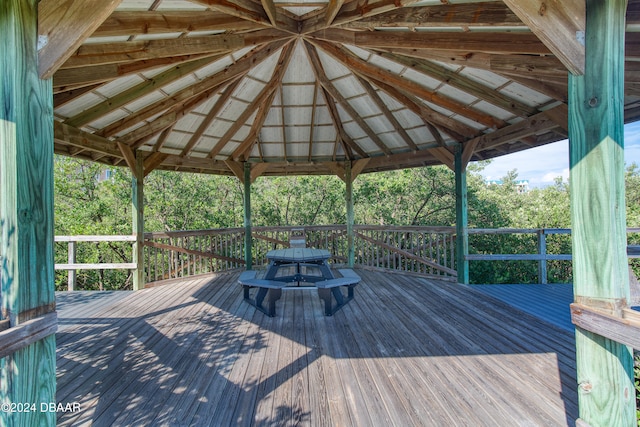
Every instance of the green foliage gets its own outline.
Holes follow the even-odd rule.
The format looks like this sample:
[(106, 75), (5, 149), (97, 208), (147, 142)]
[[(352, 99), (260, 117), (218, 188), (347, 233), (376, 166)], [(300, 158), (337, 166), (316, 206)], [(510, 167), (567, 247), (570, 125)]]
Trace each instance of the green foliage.
[[(354, 183), (355, 222), (361, 224), (454, 226), (455, 222), (455, 178), (453, 172), (445, 167), (426, 167), (379, 173), (361, 174)], [(55, 235), (101, 234), (131, 234), (131, 176), (127, 168), (114, 168), (70, 158), (55, 157)], [(243, 222), (243, 185), (234, 177), (154, 171), (145, 178), (145, 231), (156, 231), (241, 227)], [(502, 185), (487, 185), (479, 173), (488, 162), (470, 164), (467, 174), (469, 209), (468, 217), (470, 228), (570, 228), (569, 185), (560, 178), (551, 186), (519, 193), (516, 184), (518, 176), (515, 170), (504, 176)], [(343, 224), (346, 216), (344, 183), (334, 176), (298, 176), (294, 177), (260, 177), (252, 186), (252, 218), (254, 226)], [(470, 266), (472, 280), (476, 283), (527, 283), (537, 281), (537, 262), (483, 262), (473, 261)], [(470, 253), (537, 253), (536, 236), (523, 234), (470, 236)], [(78, 262), (131, 262), (131, 244), (100, 243), (78, 245)], [(108, 289), (128, 287), (130, 279), (125, 271), (78, 271), (79, 288)], [(640, 225), (640, 168), (632, 164), (626, 171), (627, 193), (627, 222), (631, 227)], [(571, 281), (571, 263), (564, 261), (548, 262), (549, 282)], [(569, 235), (547, 236), (547, 252), (559, 254), (572, 252)], [(56, 262), (66, 262), (66, 244), (57, 243)], [(57, 272), (56, 282), (59, 289), (66, 287), (66, 272)], [(640, 244), (640, 233), (630, 236), (630, 244)]]

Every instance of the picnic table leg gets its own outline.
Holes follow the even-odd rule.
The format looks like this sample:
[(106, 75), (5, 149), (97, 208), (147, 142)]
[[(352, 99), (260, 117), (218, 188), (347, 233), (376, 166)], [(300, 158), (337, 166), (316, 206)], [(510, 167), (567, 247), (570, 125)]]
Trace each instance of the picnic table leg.
[(275, 307), (276, 301), (280, 299), (282, 294), (282, 290), (279, 288), (275, 289), (270, 289), (268, 294), (269, 298), (268, 299), (269, 305), (268, 312), (267, 314), (271, 317), (275, 317), (276, 313), (275, 312)]
[(333, 314), (332, 309), (332, 294), (330, 289), (322, 288), (318, 288), (318, 294), (321, 300), (324, 301), (325, 309), (325, 316), (330, 316)]

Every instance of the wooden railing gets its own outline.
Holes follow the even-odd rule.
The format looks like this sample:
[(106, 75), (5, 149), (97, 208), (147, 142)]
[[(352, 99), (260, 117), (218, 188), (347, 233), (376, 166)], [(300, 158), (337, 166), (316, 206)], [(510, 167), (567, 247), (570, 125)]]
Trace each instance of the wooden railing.
[[(522, 229), (502, 228), (500, 229), (469, 229), (470, 241), (470, 252), (474, 251), (474, 247), (473, 236), (482, 236), (513, 235), (518, 234), (535, 236), (535, 253), (500, 254), (492, 253), (471, 253), (465, 257), (469, 261), (536, 261), (538, 264), (538, 283), (545, 284), (548, 282), (548, 270), (547, 266), (549, 261), (571, 261), (572, 257), (571, 253), (548, 253), (548, 242), (549, 236), (568, 236), (567, 239), (570, 239), (571, 229), (562, 229), (558, 228), (546, 229)], [(628, 245), (627, 250), (629, 258), (640, 258), (640, 245)], [(640, 228), (627, 228), (628, 235), (640, 233)], [(569, 245), (567, 249), (571, 250), (570, 244), (570, 240), (568, 240)], [(495, 247), (501, 247), (501, 245), (495, 245)]]
[(135, 242), (135, 236), (131, 235), (106, 235), (88, 236), (78, 235), (76, 236), (55, 236), (54, 242), (59, 243), (67, 242), (67, 263), (59, 263), (55, 264), (55, 270), (68, 270), (68, 291), (74, 291), (76, 284), (76, 271), (85, 269), (94, 270), (119, 269), (131, 269), (135, 270), (138, 265), (132, 262), (128, 263), (76, 263), (77, 245), (81, 243), (122, 242)]
[[(452, 279), (457, 275), (454, 266), (454, 227), (412, 227), (354, 226), (355, 264), (363, 268), (386, 270), (396, 270), (447, 279)], [(244, 228), (151, 233), (145, 234), (145, 269), (147, 282), (151, 282), (206, 273), (230, 270), (244, 267)], [(304, 226), (307, 246), (331, 251), (333, 264), (346, 264), (348, 254), (346, 226), (342, 225), (325, 226)], [(266, 255), (268, 251), (288, 247), (291, 230), (301, 228), (297, 226), (280, 227), (253, 227), (252, 232), (253, 241), (252, 256), (254, 266), (259, 267), (267, 263)]]
[[(361, 268), (385, 271), (397, 271), (451, 280), (456, 278), (455, 253), (455, 227), (389, 226), (356, 225), (354, 231), (355, 265)], [(146, 283), (213, 272), (219, 272), (244, 268), (244, 228), (219, 229), (145, 233), (144, 269)], [(520, 234), (529, 235), (536, 241), (528, 245), (533, 249), (532, 253), (499, 254), (493, 253), (473, 253), (467, 256), (468, 261), (533, 261), (538, 263), (538, 283), (547, 283), (547, 266), (549, 262), (571, 261), (570, 253), (549, 253), (548, 246), (550, 236), (566, 238), (570, 235), (570, 229), (470, 229), (470, 250), (474, 252), (474, 241), (476, 237)], [(58, 245), (66, 243), (68, 263), (55, 264), (56, 270), (69, 270), (68, 289), (75, 290), (76, 270), (89, 269), (137, 269), (137, 264), (130, 262), (77, 263), (76, 258), (77, 245), (84, 243), (107, 244), (121, 242), (135, 242), (134, 235), (120, 236), (56, 236), (55, 241)], [(332, 263), (339, 265), (347, 263), (347, 230), (345, 225), (304, 226), (307, 246), (329, 250), (332, 255)], [(271, 250), (289, 247), (290, 232), (301, 227), (256, 227), (252, 228), (253, 246), (253, 265), (259, 268), (267, 263), (266, 253)], [(640, 245), (629, 245), (628, 250), (629, 258), (640, 258)], [(640, 234), (640, 228), (629, 228), (627, 232)]]

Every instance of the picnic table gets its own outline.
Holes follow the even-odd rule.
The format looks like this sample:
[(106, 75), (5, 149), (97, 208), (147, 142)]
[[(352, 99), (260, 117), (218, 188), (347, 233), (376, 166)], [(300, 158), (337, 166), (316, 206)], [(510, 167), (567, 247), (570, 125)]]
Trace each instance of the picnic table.
[[(244, 291), (244, 299), (258, 309), (271, 317), (275, 316), (275, 302), (281, 298), (282, 290), (301, 289), (317, 289), (320, 298), (325, 304), (325, 315), (330, 316), (340, 309), (354, 297), (354, 288), (360, 281), (360, 277), (351, 269), (339, 269), (338, 271), (342, 277), (335, 277), (328, 262), (331, 256), (330, 251), (310, 248), (288, 248), (290, 249), (273, 250), (267, 253), (268, 265), (263, 278), (257, 278), (257, 271), (249, 270), (242, 273), (238, 280)], [(250, 293), (255, 287), (257, 290), (253, 299)], [(347, 287), (347, 296), (342, 292), (341, 287)], [(266, 297), (269, 307), (262, 306)]]

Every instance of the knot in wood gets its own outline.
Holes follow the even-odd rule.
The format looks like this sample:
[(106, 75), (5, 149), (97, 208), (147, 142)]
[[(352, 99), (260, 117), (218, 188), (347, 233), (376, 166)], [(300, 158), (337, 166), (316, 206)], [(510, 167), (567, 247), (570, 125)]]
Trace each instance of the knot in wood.
[(593, 386), (590, 382), (586, 381), (585, 382), (581, 382), (579, 385), (579, 388), (585, 393), (590, 393), (592, 390)]
[(542, 2), (538, 11), (538, 14), (541, 16), (545, 16), (546, 14), (547, 8), (546, 3)]

